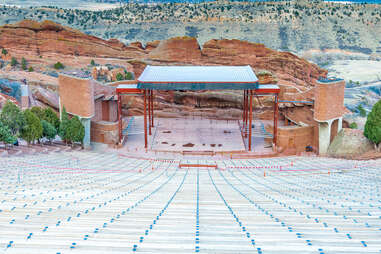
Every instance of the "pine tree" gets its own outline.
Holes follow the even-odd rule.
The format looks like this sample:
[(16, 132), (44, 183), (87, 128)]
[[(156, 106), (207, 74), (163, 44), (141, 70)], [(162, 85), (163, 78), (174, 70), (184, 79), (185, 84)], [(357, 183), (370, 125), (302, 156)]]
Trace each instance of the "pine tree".
[(14, 57), (12, 57), (11, 62), (11, 66), (13, 67), (19, 64), (18, 63), (18, 62), (16, 58)]
[(53, 110), (52, 108), (48, 107), (44, 109), (44, 114), (43, 119), (45, 120), (54, 126), (55, 129), (58, 130), (60, 125), (60, 121), (58, 116), (57, 115)]
[(27, 62), (25, 58), (23, 57), (22, 56), (21, 65), (21, 66), (23, 70), (27, 70)]
[(381, 135), (381, 100), (380, 100), (373, 106), (372, 110), (368, 115), (366, 123), (364, 129), (364, 134), (369, 140), (373, 142), (377, 151), (380, 151)]
[(5, 104), (0, 114), (0, 121), (11, 131), (12, 135), (17, 136), (23, 127), (25, 123), (25, 120), (22, 112), (20, 108), (12, 102), (8, 100)]
[(69, 136), (68, 129), (70, 125), (70, 120), (65, 108), (66, 107), (63, 107), (62, 112), (62, 116), (59, 128), (58, 134), (61, 138), (62, 140), (66, 142), (66, 144), (70, 141), (71, 141)]
[(27, 144), (29, 144), (42, 137), (43, 132), (43, 128), (41, 123), (39, 119), (31, 110), (27, 109), (22, 113), (24, 114), (25, 122), (25, 126), (22, 128), (21, 133), (21, 137), (29, 143)]
[(5, 125), (1, 122), (0, 123), (0, 141), (4, 142), (6, 144), (14, 144), (17, 140), (15, 136), (13, 136), (11, 130)]
[(41, 122), (43, 129), (43, 137), (47, 138), (50, 142), (51, 144), (52, 139), (56, 138), (57, 132), (55, 128), (52, 124), (45, 120), (41, 120)]
[(85, 129), (78, 116), (74, 116), (70, 121), (69, 127), (68, 130), (68, 135), (72, 143), (77, 142), (81, 143), (82, 147), (83, 145), (83, 141), (85, 134)]
[(35, 106), (31, 108), (31, 110), (40, 120), (44, 119), (44, 111), (41, 107)]

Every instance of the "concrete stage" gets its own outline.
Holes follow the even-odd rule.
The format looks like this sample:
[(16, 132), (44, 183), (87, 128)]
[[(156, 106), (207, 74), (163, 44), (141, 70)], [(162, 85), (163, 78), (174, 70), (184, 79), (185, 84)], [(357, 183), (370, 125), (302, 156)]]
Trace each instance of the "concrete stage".
[(245, 145), (242, 138), (238, 122), (233, 120), (228, 121), (224, 120), (217, 120), (194, 118), (160, 118), (156, 120), (156, 127), (153, 131), (152, 140), (152, 150), (163, 151), (245, 151)]
[[(155, 126), (152, 130), (152, 135), (148, 135), (148, 151), (152, 151), (167, 152), (198, 151), (228, 152), (245, 151), (248, 145), (248, 140), (243, 141), (237, 120), (222, 120), (194, 118), (155, 118)], [(128, 136), (124, 146), (119, 150), (127, 152), (134, 151), (135, 153), (139, 151), (146, 152), (144, 148), (144, 120), (142, 116), (135, 116), (124, 120), (129, 122), (130, 126), (126, 132)], [(272, 135), (266, 132), (264, 126), (272, 124), (272, 121), (258, 120), (256, 119), (253, 123), (252, 145), (253, 153), (260, 154), (267, 154), (272, 153), (272, 147), (271, 145)]]

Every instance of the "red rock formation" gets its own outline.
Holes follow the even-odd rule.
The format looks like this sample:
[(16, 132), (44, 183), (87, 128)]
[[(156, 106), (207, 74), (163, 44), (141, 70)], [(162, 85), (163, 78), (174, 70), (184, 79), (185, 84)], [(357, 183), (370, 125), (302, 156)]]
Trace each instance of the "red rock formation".
[(161, 41), (158, 46), (149, 53), (148, 58), (151, 60), (153, 60), (166, 63), (171, 62), (179, 64), (184, 63), (199, 63), (201, 59), (201, 52), (200, 47), (196, 39), (191, 37), (176, 37), (163, 41)]
[(35, 99), (57, 110), (58, 110), (59, 106), (59, 101), (58, 94), (48, 90), (41, 87), (33, 87), (32, 89), (32, 93)]
[(327, 71), (322, 69), (315, 65), (289, 52), (280, 52), (266, 48), (263, 44), (253, 43), (237, 40), (224, 40), (210, 40), (203, 45), (202, 53), (206, 63), (229, 65), (250, 65), (255, 70), (267, 70), (273, 72), (274, 74), (285, 73), (292, 75), (294, 77), (309, 83), (313, 83), (321, 76), (325, 77), (327, 75)]
[(149, 52), (156, 48), (160, 43), (160, 41), (158, 40), (150, 42), (148, 42), (146, 43), (145, 50)]
[(12, 102), (17, 105), (19, 105), (18, 101), (15, 98), (2, 93), (0, 93), (0, 110), (8, 100)]
[[(187, 37), (177, 37), (162, 41), (148, 42), (144, 48), (140, 42), (131, 43), (128, 47), (116, 39), (105, 40), (79, 32), (73, 29), (56, 24), (50, 21), (38, 22), (26, 20), (13, 25), (7, 25), (0, 27), (0, 47), (6, 48), (11, 54), (15, 53), (19, 56), (26, 54), (48, 54), (50, 58), (33, 58), (40, 64), (50, 65), (59, 59), (67, 61), (65, 63), (76, 62), (76, 67), (89, 63), (91, 58), (96, 58), (97, 63), (105, 64), (105, 62), (118, 61), (118, 64), (123, 63), (123, 59), (128, 59), (128, 63), (133, 66), (133, 71), (137, 79), (147, 64), (158, 65), (249, 65), (256, 71), (261, 83), (277, 83), (281, 88), (281, 94), (280, 99), (295, 100), (310, 100), (317, 78), (326, 76), (327, 71), (293, 54), (286, 52), (280, 52), (267, 48), (262, 44), (236, 40), (211, 40), (203, 44), (202, 49), (195, 38)], [(230, 107), (239, 107), (239, 102), (242, 98), (242, 92), (232, 92), (229, 98), (218, 95), (218, 102), (215, 101), (216, 96), (208, 98), (207, 94), (200, 94), (197, 98), (193, 95), (184, 95), (179, 102), (185, 104), (181, 107), (192, 108), (197, 101), (206, 107), (215, 107), (219, 105)], [(160, 92), (155, 98), (158, 107), (163, 109), (173, 107), (176, 94)], [(271, 106), (272, 100), (261, 99), (258, 104), (264, 107)], [(137, 100), (131, 105), (141, 112), (141, 100)], [(293, 104), (283, 104), (282, 107), (293, 107)], [(77, 55), (75, 59), (70, 56)]]
[(29, 20), (25, 20), (12, 25), (5, 25), (0, 28), (0, 46), (10, 50), (29, 52), (27, 53), (38, 55), (46, 53), (55, 53), (59, 54), (97, 57), (134, 58), (142, 56), (145, 53), (135, 47), (129, 47), (115, 40), (106, 41), (96, 37), (88, 35), (73, 29), (48, 21), (38, 22)]
[(129, 46), (134, 47), (144, 50), (144, 48), (141, 42), (133, 42), (129, 44), (131, 45)]

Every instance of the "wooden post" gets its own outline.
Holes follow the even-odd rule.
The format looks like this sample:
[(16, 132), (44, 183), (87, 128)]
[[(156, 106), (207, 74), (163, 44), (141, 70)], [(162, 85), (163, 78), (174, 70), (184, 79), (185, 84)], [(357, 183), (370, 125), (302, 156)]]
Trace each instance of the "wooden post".
[(117, 95), (118, 97), (117, 104), (118, 102), (118, 119), (119, 135), (119, 143), (121, 143), (122, 139), (122, 121), (121, 114), (122, 116), (121, 107), (121, 94), (118, 93)]
[(144, 133), (145, 145), (146, 150), (148, 146), (147, 133), (147, 92), (148, 91), (144, 90)]
[(277, 140), (277, 134), (278, 118), (278, 96), (276, 93), (274, 100), (274, 119), (273, 136), (273, 141), (275, 150), (276, 150)]
[(250, 100), (249, 104), (250, 108), (249, 117), (249, 151), (253, 150), (251, 149), (252, 141), (251, 143), (252, 135), (252, 127), (251, 129), (252, 125), (252, 102), (253, 98), (252, 94), (252, 90), (250, 90)]

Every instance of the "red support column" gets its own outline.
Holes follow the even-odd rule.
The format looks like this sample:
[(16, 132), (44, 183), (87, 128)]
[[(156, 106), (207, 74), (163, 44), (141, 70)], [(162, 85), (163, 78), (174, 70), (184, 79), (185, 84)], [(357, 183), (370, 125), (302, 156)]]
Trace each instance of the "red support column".
[(242, 121), (242, 130), (244, 130), (245, 118), (246, 101), (246, 90), (244, 90), (243, 101), (243, 106)]
[(248, 121), (248, 117), (249, 101), (249, 90), (246, 90), (246, 105), (245, 109), (246, 107), (245, 112), (245, 138), (247, 138)]
[(151, 123), (152, 127), (156, 127), (155, 126), (153, 123), (153, 90), (151, 90), (151, 117), (152, 125)]
[(152, 135), (151, 128), (151, 90), (148, 90), (148, 121), (149, 131), (149, 135)]
[(118, 120), (119, 136), (119, 143), (121, 143), (122, 139), (122, 121), (121, 114), (122, 116), (121, 107), (121, 94), (118, 93), (117, 95), (118, 97), (117, 104), (118, 102)]
[(252, 90), (250, 90), (250, 100), (249, 104), (250, 108), (249, 115), (249, 151), (253, 150), (251, 149), (252, 141), (251, 143), (252, 135), (252, 127), (251, 129), (252, 123), (252, 96), (253, 98), (252, 94)]
[(273, 136), (273, 140), (275, 151), (276, 149), (277, 139), (277, 135), (278, 119), (278, 95), (275, 95), (274, 102), (274, 119)]
[(145, 89), (144, 92), (144, 134), (145, 144), (145, 148), (149, 147), (148, 146), (147, 133), (147, 94), (146, 96), (147, 91)]

